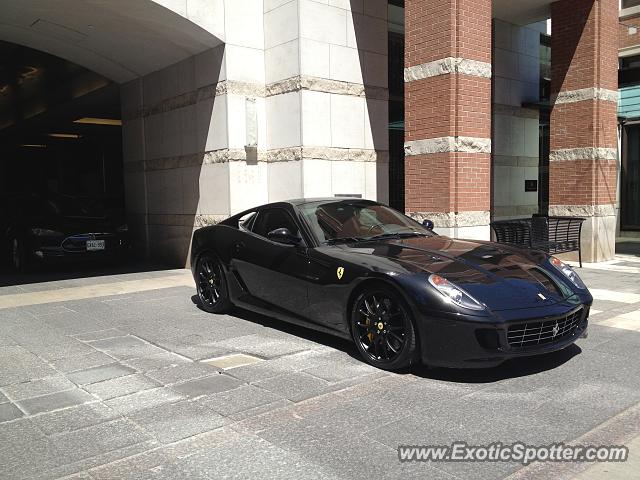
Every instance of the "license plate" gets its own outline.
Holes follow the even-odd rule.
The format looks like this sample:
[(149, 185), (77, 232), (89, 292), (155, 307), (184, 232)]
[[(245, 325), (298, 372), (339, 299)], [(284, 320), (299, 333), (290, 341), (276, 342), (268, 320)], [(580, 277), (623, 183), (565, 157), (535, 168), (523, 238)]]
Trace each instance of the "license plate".
[(105, 250), (105, 240), (87, 240), (86, 245), (87, 252), (88, 251), (96, 251)]

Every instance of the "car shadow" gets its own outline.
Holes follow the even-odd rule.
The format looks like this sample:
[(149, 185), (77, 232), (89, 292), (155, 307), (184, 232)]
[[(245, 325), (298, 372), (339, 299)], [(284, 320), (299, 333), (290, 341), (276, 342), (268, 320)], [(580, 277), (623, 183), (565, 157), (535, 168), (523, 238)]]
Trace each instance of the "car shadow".
[[(354, 344), (350, 341), (340, 337), (301, 326), (234, 306), (227, 314), (231, 316), (267, 327), (275, 329), (287, 334), (293, 335), (309, 341), (327, 346), (343, 352), (356, 359), (362, 360)], [(197, 295), (193, 295), (191, 299), (198, 309), (205, 311), (200, 305)]]
[(558, 367), (572, 359), (582, 351), (575, 343), (562, 350), (550, 353), (533, 356), (510, 359), (497, 366), (489, 368), (462, 369), (452, 368), (432, 368), (422, 365), (412, 366), (411, 373), (422, 378), (427, 378), (455, 383), (486, 383), (538, 374)]
[[(533, 375), (556, 368), (570, 360), (582, 352), (579, 346), (573, 344), (568, 347), (559, 351), (541, 355), (511, 359), (498, 366), (490, 368), (461, 369), (453, 368), (433, 368), (419, 364), (395, 373), (402, 374), (411, 374), (421, 378), (460, 383), (489, 383), (507, 379)], [(350, 341), (336, 336), (286, 322), (234, 306), (228, 314), (235, 317), (281, 331), (309, 341), (327, 346), (343, 352), (355, 359), (364, 362), (354, 344)], [(198, 309), (203, 310), (199, 303), (197, 295), (193, 295), (191, 299)]]
[(0, 287), (14, 286), (57, 281), (118, 275), (166, 270), (170, 268), (168, 265), (156, 262), (151, 262), (144, 260), (125, 259), (117, 260), (67, 263), (62, 265), (43, 265), (38, 268), (26, 273), (20, 273), (12, 272), (7, 265), (0, 266)]
[(622, 241), (620, 242), (616, 242), (616, 254), (620, 254), (640, 256), (640, 242), (636, 241)]

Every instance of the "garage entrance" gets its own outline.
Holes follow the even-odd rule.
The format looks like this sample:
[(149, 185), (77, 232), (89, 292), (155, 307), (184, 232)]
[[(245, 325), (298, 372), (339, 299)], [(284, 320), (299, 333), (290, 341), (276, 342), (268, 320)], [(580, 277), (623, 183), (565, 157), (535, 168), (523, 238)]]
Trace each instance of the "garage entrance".
[[(183, 6), (148, 0), (133, 3), (125, 0), (62, 0), (54, 4), (47, 0), (27, 0), (19, 2), (0, 0), (0, 186), (0, 252), (3, 262), (18, 268), (32, 260), (36, 263), (71, 251), (79, 257), (91, 251), (98, 255), (117, 247), (118, 254), (133, 249), (143, 258), (149, 251), (146, 181), (138, 182), (136, 175), (146, 167), (135, 153), (160, 142), (163, 138), (145, 138), (142, 114), (155, 91), (164, 100), (166, 75), (155, 75), (222, 44), (219, 27), (225, 25), (221, 1), (207, 9), (195, 8), (198, 2), (184, 2)], [(176, 175), (175, 182), (181, 188), (182, 179)], [(181, 129), (172, 128), (174, 134), (182, 134)], [(139, 87), (140, 96), (131, 95)]]
[[(85, 68), (55, 56), (13, 43), (0, 42), (0, 127), (0, 195), (2, 207), (2, 256), (15, 271), (29, 270), (39, 263), (89, 259), (89, 255), (99, 255), (115, 246), (107, 234), (126, 233), (126, 223), (123, 182), (122, 141), (119, 86), (108, 79)], [(89, 235), (106, 237), (82, 240), (79, 235)], [(92, 246), (96, 248), (95, 252), (79, 252)]]
[(9, 195), (31, 192), (39, 194), (49, 193), (77, 196), (110, 198), (122, 205), (122, 153), (119, 87), (107, 79), (80, 66), (49, 54), (6, 42), (0, 42), (0, 57), (4, 60), (0, 67), (0, 108), (1, 179), (2, 192)]

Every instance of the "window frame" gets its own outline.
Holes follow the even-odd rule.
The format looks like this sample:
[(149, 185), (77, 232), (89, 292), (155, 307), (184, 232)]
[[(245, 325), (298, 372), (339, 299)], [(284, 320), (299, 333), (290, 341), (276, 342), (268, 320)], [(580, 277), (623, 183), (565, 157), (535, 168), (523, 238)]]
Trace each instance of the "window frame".
[(301, 239), (300, 246), (304, 246), (306, 247), (308, 243), (305, 237), (304, 230), (301, 225), (292, 214), (288, 209), (280, 206), (268, 206), (260, 209), (256, 211), (256, 215), (251, 223), (251, 230), (246, 231), (259, 238), (281, 246), (284, 244), (272, 241), (266, 236), (257, 233), (253, 230), (255, 227), (261, 215), (270, 210), (280, 210), (284, 212), (289, 218), (291, 222), (295, 225), (298, 231), (297, 236)]
[[(242, 217), (238, 219), (238, 229), (247, 232), (251, 232), (254, 224), (259, 212), (258, 210), (254, 210), (245, 213)], [(250, 217), (242, 223), (240, 223), (240, 219), (248, 215)]]
[[(303, 224), (313, 242), (316, 247), (320, 247), (328, 245), (329, 240), (322, 240), (316, 235), (315, 228), (310, 223), (302, 211), (303, 204), (296, 209), (301, 223)], [(363, 202), (367, 204), (367, 206), (381, 206), (394, 211), (400, 215), (409, 219), (418, 228), (424, 229), (426, 233), (430, 235), (437, 236), (433, 231), (426, 230), (422, 224), (404, 214), (400, 211), (382, 203), (372, 201), (364, 199), (350, 199)], [(309, 203), (324, 203), (324, 200), (320, 201), (310, 201), (305, 203), (305, 205)], [(339, 201), (333, 201), (327, 199), (327, 203), (343, 203)]]

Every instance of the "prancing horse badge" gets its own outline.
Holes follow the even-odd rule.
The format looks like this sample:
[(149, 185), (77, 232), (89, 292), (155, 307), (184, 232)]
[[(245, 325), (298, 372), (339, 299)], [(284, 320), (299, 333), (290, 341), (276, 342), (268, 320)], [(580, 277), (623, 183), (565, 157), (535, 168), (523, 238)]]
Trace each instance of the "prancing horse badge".
[(340, 280), (343, 276), (344, 272), (344, 267), (340, 267), (342, 266), (338, 267), (336, 272), (338, 280), (339, 278)]

